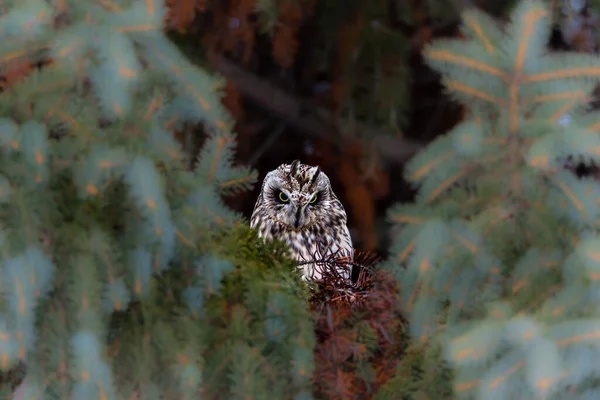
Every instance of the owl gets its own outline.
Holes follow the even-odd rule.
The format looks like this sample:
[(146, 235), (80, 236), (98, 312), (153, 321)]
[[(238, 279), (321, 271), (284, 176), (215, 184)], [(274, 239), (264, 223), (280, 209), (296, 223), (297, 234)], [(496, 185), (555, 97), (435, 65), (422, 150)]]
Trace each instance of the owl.
[(341, 267), (345, 262), (336, 267), (338, 274), (347, 281), (352, 277), (350, 267), (353, 254), (353, 245), (347, 225), (347, 216), (344, 208), (332, 190), (329, 178), (319, 167), (302, 164), (298, 159), (289, 164), (283, 164), (266, 175), (251, 217), (250, 227), (257, 230), (259, 236), (265, 240), (278, 239), (286, 242), (290, 250), (290, 257), (298, 263), (298, 267), (302, 269), (303, 280), (318, 280), (322, 278), (323, 264), (309, 262), (336, 257), (344, 257), (349, 267)]

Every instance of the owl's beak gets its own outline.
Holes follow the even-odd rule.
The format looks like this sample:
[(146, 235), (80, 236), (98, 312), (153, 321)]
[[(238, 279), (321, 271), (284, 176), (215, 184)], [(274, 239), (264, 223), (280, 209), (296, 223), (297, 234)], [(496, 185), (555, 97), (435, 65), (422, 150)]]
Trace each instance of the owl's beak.
[(303, 207), (300, 206), (296, 208), (294, 219), (294, 226), (297, 230), (301, 225), (302, 215)]
[(293, 225), (295, 229), (298, 229), (303, 226), (306, 222), (305, 212), (306, 205), (299, 205), (292, 211), (293, 213), (291, 220), (292, 218)]

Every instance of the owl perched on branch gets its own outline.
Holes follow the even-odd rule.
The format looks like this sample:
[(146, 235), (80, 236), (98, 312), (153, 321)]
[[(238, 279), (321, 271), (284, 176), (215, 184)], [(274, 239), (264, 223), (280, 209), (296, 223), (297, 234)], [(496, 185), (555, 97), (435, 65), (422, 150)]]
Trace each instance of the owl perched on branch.
[(347, 225), (347, 216), (344, 208), (332, 190), (329, 178), (318, 167), (301, 164), (298, 159), (289, 164), (283, 164), (266, 175), (251, 218), (250, 228), (257, 229), (259, 237), (267, 239), (278, 239), (288, 243), (291, 258), (298, 261), (298, 267), (303, 270), (303, 280), (320, 280), (325, 268), (334, 268), (336, 274), (345, 281), (350, 281), (353, 252), (353, 245)]

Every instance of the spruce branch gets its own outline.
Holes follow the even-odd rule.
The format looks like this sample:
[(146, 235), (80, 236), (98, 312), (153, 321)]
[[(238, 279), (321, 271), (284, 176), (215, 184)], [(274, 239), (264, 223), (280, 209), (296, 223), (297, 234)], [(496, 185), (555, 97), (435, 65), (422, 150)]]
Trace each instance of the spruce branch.
[(599, 162), (600, 137), (595, 130), (599, 113), (588, 109), (593, 90), (599, 81), (600, 58), (595, 54), (555, 53), (545, 49), (551, 28), (547, 7), (542, 1), (521, 0), (503, 26), (475, 9), (463, 13), (463, 39), (436, 40), (424, 50), (428, 63), (441, 74), (447, 90), (468, 107), (468, 117), (413, 158), (406, 167), (406, 177), (418, 187), (417, 203), (399, 205), (389, 212), (389, 219), (402, 228), (394, 244), (389, 266), (400, 278), (402, 304), (415, 345), (441, 347), (440, 361), (447, 361), (453, 371), (454, 396), (474, 398), (496, 398), (538, 396), (553, 398), (599, 394), (594, 372), (586, 372), (591, 363), (579, 357), (589, 350), (589, 339), (600, 320), (595, 304), (597, 262), (591, 260), (598, 243), (600, 186), (590, 177), (578, 177), (564, 163), (569, 157), (590, 166)]
[[(1, 368), (10, 378), (21, 363), (25, 372), (17, 393), (3, 391), (7, 396), (77, 398), (189, 398), (243, 395), (261, 397), (267, 391), (277, 398), (309, 392), (310, 384), (302, 372), (311, 371), (314, 336), (308, 312), (307, 297), (279, 249), (266, 246), (242, 224), (242, 217), (225, 205), (222, 196), (250, 189), (256, 177), (251, 169), (234, 164), (236, 143), (231, 117), (220, 102), (221, 79), (191, 64), (161, 31), (166, 10), (163, 1), (136, 1), (118, 5), (107, 2), (32, 2), (5, 1), (0, 12), (0, 29), (5, 39), (0, 47), (0, 58), (7, 62), (13, 52), (19, 62), (45, 60), (0, 93), (0, 268), (4, 296), (0, 302)], [(209, 133), (194, 171), (190, 171), (180, 144), (174, 138), (174, 130), (201, 123)], [(269, 313), (274, 305), (282, 309), (276, 319)]]

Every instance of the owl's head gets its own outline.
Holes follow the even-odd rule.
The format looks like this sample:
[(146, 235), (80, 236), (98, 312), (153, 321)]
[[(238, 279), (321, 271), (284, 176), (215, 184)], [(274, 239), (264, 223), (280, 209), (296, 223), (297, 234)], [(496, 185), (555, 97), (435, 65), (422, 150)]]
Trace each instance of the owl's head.
[(313, 224), (330, 213), (326, 212), (331, 208), (331, 202), (338, 200), (332, 192), (329, 179), (325, 173), (321, 171), (319, 167), (302, 164), (298, 159), (289, 164), (283, 164), (267, 174), (263, 182), (260, 201), (263, 209), (269, 210), (269, 217), (292, 230), (301, 230)]

